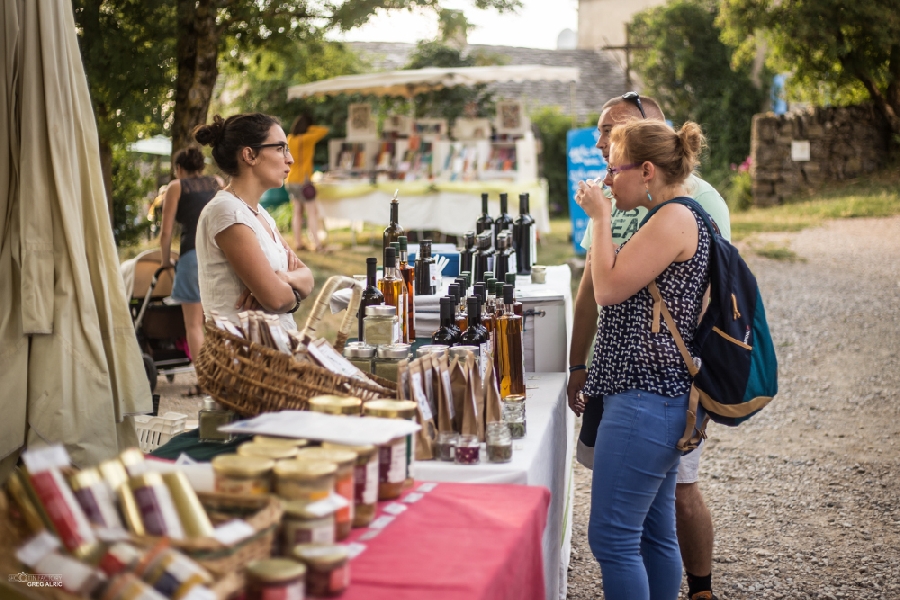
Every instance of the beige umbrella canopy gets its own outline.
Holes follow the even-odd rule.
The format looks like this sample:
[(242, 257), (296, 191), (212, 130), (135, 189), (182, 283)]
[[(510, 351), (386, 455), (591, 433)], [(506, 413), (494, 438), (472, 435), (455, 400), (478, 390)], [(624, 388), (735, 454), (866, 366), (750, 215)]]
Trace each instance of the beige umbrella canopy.
[(6, 0), (0, 4), (0, 139), (0, 391), (0, 481), (4, 480), (24, 447), (62, 442), (77, 465), (93, 464), (114, 455), (119, 448), (137, 444), (133, 421), (126, 416), (151, 411), (151, 395), (130, 318), (109, 218), (99, 159), (98, 138), (76, 36), (70, 0)]

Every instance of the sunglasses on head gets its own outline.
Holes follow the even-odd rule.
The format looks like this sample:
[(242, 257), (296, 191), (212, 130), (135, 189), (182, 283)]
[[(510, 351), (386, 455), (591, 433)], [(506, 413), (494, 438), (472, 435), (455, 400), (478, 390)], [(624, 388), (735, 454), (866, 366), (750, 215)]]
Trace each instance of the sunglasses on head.
[(633, 91), (631, 91), (621, 95), (622, 99), (633, 102), (639, 110), (642, 116), (642, 118), (646, 119), (646, 115), (644, 109), (642, 105), (641, 99), (638, 93)]

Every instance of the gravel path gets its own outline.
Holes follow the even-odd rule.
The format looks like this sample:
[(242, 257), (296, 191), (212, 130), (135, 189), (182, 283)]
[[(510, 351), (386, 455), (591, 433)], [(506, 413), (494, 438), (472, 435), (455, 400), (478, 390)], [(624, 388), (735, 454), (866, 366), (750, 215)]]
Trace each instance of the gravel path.
[[(841, 220), (795, 234), (764, 234), (745, 242), (743, 252), (760, 283), (779, 360), (779, 396), (767, 409), (737, 429), (710, 426), (710, 439), (701, 463), (701, 486), (713, 516), (716, 538), (713, 571), (713, 589), (721, 600), (784, 598), (900, 599), (900, 394), (900, 216), (884, 219)], [(578, 464), (572, 560), (569, 575), (569, 599), (602, 599), (599, 569), (585, 538), (590, 498), (590, 472)], [(795, 261), (774, 261), (753, 256), (746, 248), (770, 243), (792, 249), (799, 258)]]
[[(900, 599), (900, 395), (900, 216), (886, 219), (841, 220), (795, 234), (764, 234), (745, 242), (743, 252), (761, 285), (780, 364), (780, 394), (768, 408), (736, 430), (710, 425), (710, 438), (701, 463), (701, 486), (713, 516), (716, 533), (713, 573), (715, 594), (722, 600), (765, 599)], [(590, 496), (590, 472), (577, 465), (572, 562), (569, 574), (569, 599), (602, 599), (599, 568), (587, 544), (586, 533)], [(161, 409), (196, 414), (200, 399), (180, 397), (195, 380), (192, 375), (179, 375), (171, 385), (160, 377)], [(799, 256), (797, 261), (777, 261), (755, 257), (749, 249), (769, 244), (790, 248)]]

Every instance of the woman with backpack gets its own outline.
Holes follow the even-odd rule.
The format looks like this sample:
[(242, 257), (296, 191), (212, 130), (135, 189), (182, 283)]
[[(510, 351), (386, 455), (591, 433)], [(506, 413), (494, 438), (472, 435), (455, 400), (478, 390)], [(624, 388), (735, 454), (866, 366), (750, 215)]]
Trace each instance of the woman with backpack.
[[(584, 394), (603, 398), (603, 417), (597, 430), (588, 541), (601, 567), (606, 600), (676, 600), (681, 586), (682, 564), (675, 529), (675, 488), (680, 452), (675, 446), (684, 433), (691, 377), (673, 337), (664, 321), (653, 331), (659, 315), (648, 287), (655, 282), (686, 344), (690, 349), (709, 279), (710, 236), (701, 218), (682, 204), (666, 204), (627, 241), (616, 248), (612, 243), (611, 224), (612, 203), (595, 183), (582, 182), (575, 198), (593, 220), (593, 242), (587, 261), (594, 283), (594, 297), (602, 309), (593, 357)], [(612, 130), (612, 149), (605, 184), (611, 188), (617, 210), (628, 211), (641, 206), (650, 209), (674, 198), (687, 196), (685, 181), (695, 168), (705, 141), (699, 125), (688, 122), (677, 132), (663, 122), (644, 120), (619, 125)]]

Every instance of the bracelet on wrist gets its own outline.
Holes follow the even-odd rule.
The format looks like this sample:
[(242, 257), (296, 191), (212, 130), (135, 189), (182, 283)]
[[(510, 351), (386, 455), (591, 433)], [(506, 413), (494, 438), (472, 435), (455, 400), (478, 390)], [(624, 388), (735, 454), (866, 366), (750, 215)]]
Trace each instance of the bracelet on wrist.
[(568, 370), (571, 373), (582, 370), (586, 370), (586, 365), (582, 364), (578, 364), (580, 365), (574, 365), (569, 367)]
[(291, 288), (296, 300), (295, 305), (291, 309), (287, 311), (288, 314), (292, 314), (296, 312), (299, 308), (302, 301), (302, 298), (299, 292), (295, 288)]

